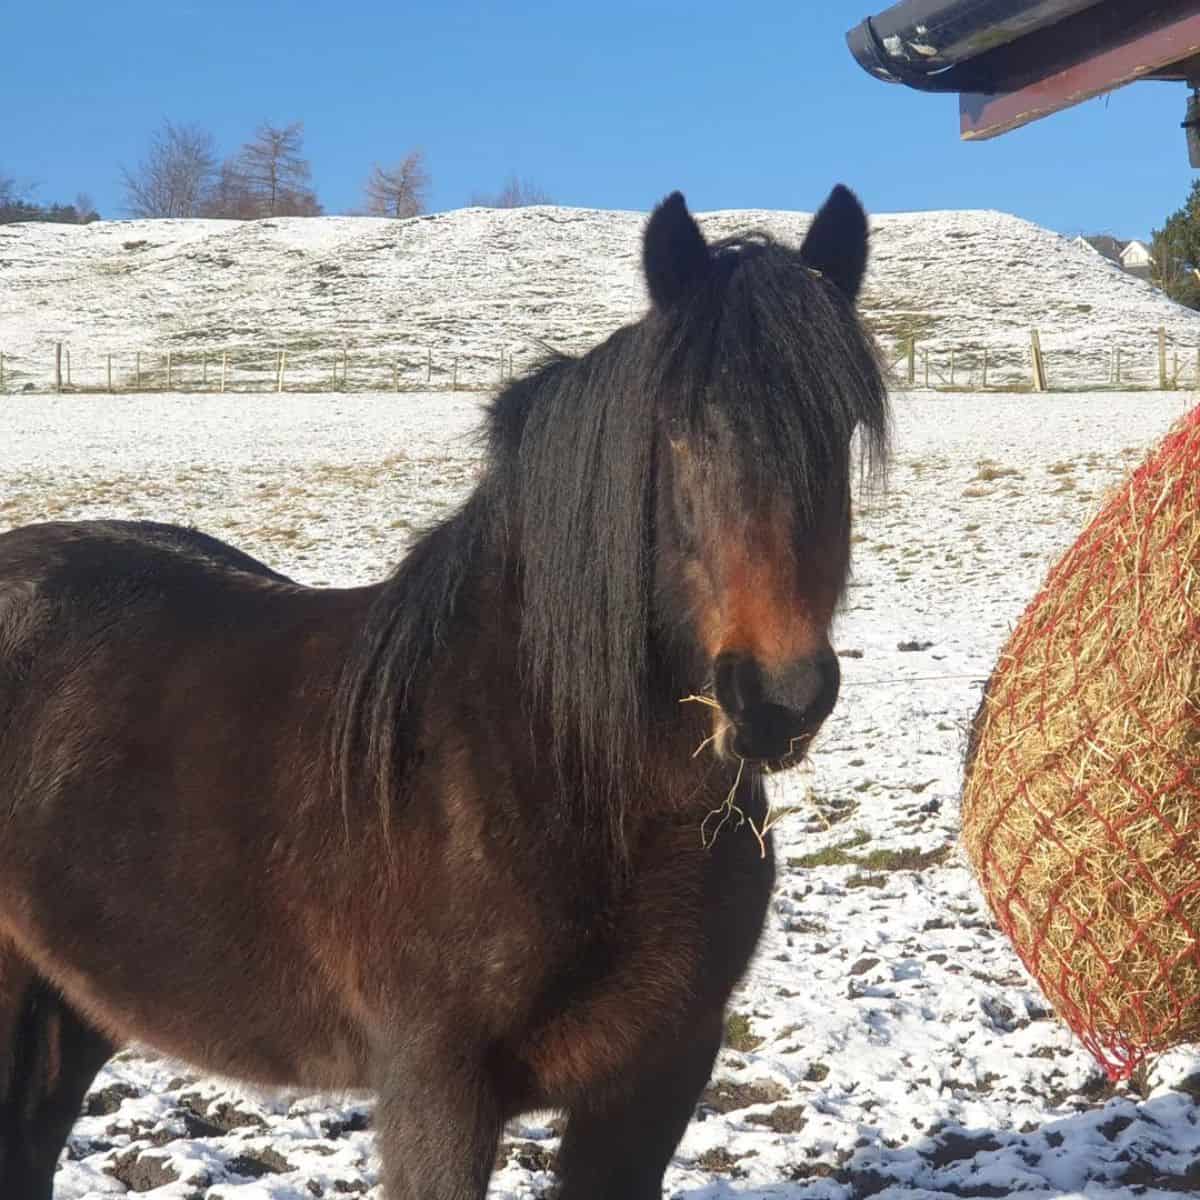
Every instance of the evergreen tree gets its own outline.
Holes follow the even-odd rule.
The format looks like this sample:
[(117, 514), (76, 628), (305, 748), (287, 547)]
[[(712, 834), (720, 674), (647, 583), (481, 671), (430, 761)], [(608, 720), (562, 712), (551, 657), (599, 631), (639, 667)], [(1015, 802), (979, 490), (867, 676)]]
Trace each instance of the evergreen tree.
[(1152, 242), (1153, 280), (1169, 296), (1177, 302), (1193, 309), (1200, 309), (1200, 188), (1200, 179), (1194, 181), (1184, 205), (1169, 216), (1162, 229), (1154, 230)]

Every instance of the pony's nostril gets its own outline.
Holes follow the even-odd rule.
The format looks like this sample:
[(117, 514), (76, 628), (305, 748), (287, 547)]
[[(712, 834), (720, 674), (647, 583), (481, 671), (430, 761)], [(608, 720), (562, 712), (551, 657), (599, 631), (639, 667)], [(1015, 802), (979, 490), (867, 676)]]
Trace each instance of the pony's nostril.
[(830, 713), (836, 701), (840, 686), (840, 668), (835, 655), (829, 652), (799, 661), (771, 678), (766, 691), (767, 699), (791, 709), (805, 718), (819, 723)]
[(822, 690), (823, 682), (821, 670), (813, 660), (807, 660), (791, 667), (776, 680), (772, 681), (774, 685), (770, 690), (771, 697), (799, 714), (807, 713), (817, 700)]
[(722, 652), (714, 662), (714, 688), (717, 701), (725, 711), (735, 718), (764, 702), (764, 683), (762, 671), (753, 657), (739, 652)]

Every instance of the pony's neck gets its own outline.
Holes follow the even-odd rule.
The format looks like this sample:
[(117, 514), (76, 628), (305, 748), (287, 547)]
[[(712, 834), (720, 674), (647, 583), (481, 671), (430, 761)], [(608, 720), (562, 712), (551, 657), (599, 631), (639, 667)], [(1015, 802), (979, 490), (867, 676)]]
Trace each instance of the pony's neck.
[[(599, 710), (557, 705), (551, 689), (535, 675), (539, 646), (529, 639), (554, 632), (544, 619), (528, 623), (520, 528), (488, 508), (496, 498), (480, 491), (455, 516), (413, 548), (428, 558), (452, 551), (462, 556), (454, 566), (453, 602), (436, 615), (442, 652), (462, 656), (453, 674), (471, 673), (474, 687), (486, 689), (479, 702), (512, 754), (515, 778), (528, 780), (541, 799), (552, 786), (561, 816), (578, 832), (603, 833), (615, 848), (626, 844), (643, 818), (695, 811), (701, 819), (711, 806), (711, 792), (727, 792), (737, 768), (714, 762), (711, 751), (702, 748), (711, 731), (710, 711), (701, 704), (685, 702), (686, 690), (664, 647), (651, 647), (638, 723), (626, 724), (621, 756), (610, 755), (607, 740), (593, 737), (590, 748), (584, 725)], [(606, 645), (575, 644), (585, 659), (606, 653)], [(568, 611), (555, 619), (572, 620)], [(592, 626), (599, 639), (605, 630)]]

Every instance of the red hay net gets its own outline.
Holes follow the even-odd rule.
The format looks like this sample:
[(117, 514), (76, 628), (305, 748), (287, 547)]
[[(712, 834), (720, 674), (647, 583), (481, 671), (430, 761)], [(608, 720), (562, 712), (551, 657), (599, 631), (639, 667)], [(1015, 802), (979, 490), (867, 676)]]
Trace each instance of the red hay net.
[(1115, 1082), (1128, 1077), (1147, 1056), (1200, 1037), (1200, 413), (1198, 408), (1177, 426), (1095, 517), (1051, 573), (1017, 625), (989, 683), (963, 797), (963, 838), (998, 922), (1055, 1008)]

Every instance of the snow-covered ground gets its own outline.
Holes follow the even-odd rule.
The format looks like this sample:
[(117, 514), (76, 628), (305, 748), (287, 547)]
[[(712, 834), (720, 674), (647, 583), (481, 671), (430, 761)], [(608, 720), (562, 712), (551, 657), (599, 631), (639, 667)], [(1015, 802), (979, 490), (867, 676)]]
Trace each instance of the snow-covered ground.
[[(107, 387), (110, 353), (115, 388), (143, 385), (167, 391), (167, 352), (175, 385), (219, 387), (221, 354), (229, 352), (229, 388), (270, 388), (283, 349), (290, 387), (326, 388), (345, 362), (347, 390), (453, 383), (493, 384), (506, 364), (527, 365), (549, 344), (569, 352), (585, 349), (644, 308), (639, 239), (646, 214), (543, 206), (511, 210), (466, 209), (406, 220), (334, 217), (233, 222), (205, 220), (113, 221), (84, 226), (29, 224), (0, 226), (0, 354), (5, 355), (4, 391), (51, 388), (56, 341), (69, 351), (71, 383), (88, 388)], [(983, 348), (987, 347), (990, 387), (1030, 384), (1030, 329), (1039, 329), (1049, 381), (1056, 388), (1105, 385), (1120, 349), (1122, 382), (1145, 386), (1158, 381), (1157, 330), (1168, 333), (1167, 373), (1195, 382), (1200, 342), (1200, 317), (1066, 237), (1006, 214), (984, 210), (877, 215), (873, 221), (872, 259), (861, 306), (892, 362), (906, 337), (917, 336), (916, 381), (924, 384), (927, 353), (930, 385), (983, 386)], [(745, 210), (706, 214), (700, 221), (707, 236), (720, 237), (758, 227), (798, 244), (811, 220), (807, 213)]]
[[(1122, 474), (1186, 407), (1189, 397), (1180, 394), (896, 397), (896, 456), (887, 490), (867, 501), (857, 523), (854, 577), (836, 633), (846, 683), (809, 768), (780, 782), (778, 803), (795, 807), (778, 827), (779, 883), (759, 955), (732, 1003), (731, 1044), (721, 1053), (712, 1084), (667, 1175), (668, 1195), (707, 1200), (770, 1196), (795, 1200), (1020, 1196), (1160, 1197), (1200, 1193), (1200, 1055), (1171, 1053), (1132, 1088), (1113, 1089), (1050, 1013), (989, 918), (955, 844), (964, 731), (1000, 645), (1047, 568)], [(341, 584), (377, 578), (403, 551), (415, 530), (462, 498), (475, 478), (478, 395), (414, 395), (13, 397), (0, 404), (0, 527), (49, 518), (113, 515), (185, 521), (228, 539), (305, 582)], [(139, 1191), (156, 1200), (293, 1200), (377, 1192), (366, 1099), (250, 1093), (132, 1048), (99, 1076), (59, 1173), (56, 1197), (73, 1200)], [(492, 1191), (498, 1198), (538, 1196), (550, 1186), (557, 1129), (550, 1114), (510, 1129)]]

